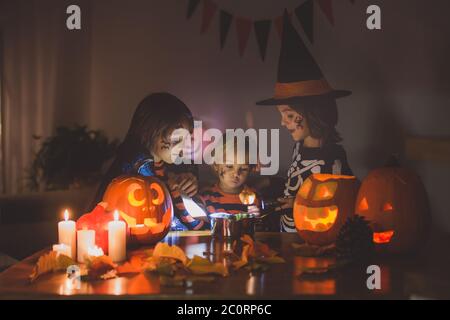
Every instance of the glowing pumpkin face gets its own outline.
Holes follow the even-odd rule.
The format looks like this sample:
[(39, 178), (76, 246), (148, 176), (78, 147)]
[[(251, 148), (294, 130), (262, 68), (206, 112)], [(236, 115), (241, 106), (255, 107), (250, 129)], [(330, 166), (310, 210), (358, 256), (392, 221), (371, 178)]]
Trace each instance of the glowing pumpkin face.
[(391, 252), (399, 252), (408, 251), (418, 246), (426, 235), (429, 223), (429, 215), (428, 204), (425, 189), (419, 177), (412, 171), (404, 168), (396, 167), (387, 167), (372, 170), (364, 180), (359, 191), (355, 209), (356, 213), (365, 217), (371, 222), (371, 226), (374, 232), (373, 240), (377, 249), (382, 251)]
[(103, 200), (108, 206), (107, 210), (119, 210), (121, 216), (126, 222), (130, 230), (130, 239), (131, 243), (152, 244), (157, 242), (166, 236), (170, 228), (173, 212), (172, 200), (167, 189), (161, 181), (153, 177), (131, 176), (121, 176), (112, 181), (105, 192)]
[(318, 245), (326, 245), (334, 242), (340, 229), (345, 222), (354, 212), (354, 203), (358, 191), (359, 183), (355, 176), (349, 176), (326, 174), (313, 174), (304, 181), (297, 194), (294, 205), (293, 212), (295, 225), (298, 233), (307, 243)]

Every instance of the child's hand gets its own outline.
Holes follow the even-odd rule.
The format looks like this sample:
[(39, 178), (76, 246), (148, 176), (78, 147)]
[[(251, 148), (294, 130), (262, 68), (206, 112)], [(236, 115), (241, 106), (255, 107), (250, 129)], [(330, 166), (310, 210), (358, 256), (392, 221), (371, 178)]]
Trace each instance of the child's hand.
[(260, 209), (257, 207), (259, 206), (251, 205), (249, 206), (248, 207), (248, 213), (255, 214), (256, 216), (260, 216)]
[(293, 207), (294, 201), (294, 197), (290, 197), (284, 198), (286, 197), (281, 197), (276, 200), (280, 203), (280, 206), (277, 207), (276, 206), (275, 211), (280, 211), (284, 209), (292, 209)]
[(198, 189), (198, 181), (196, 177), (191, 173), (181, 173), (183, 174), (173, 175), (169, 177), (168, 184), (171, 191), (177, 190), (181, 193), (186, 195), (190, 197), (194, 196), (197, 193)]

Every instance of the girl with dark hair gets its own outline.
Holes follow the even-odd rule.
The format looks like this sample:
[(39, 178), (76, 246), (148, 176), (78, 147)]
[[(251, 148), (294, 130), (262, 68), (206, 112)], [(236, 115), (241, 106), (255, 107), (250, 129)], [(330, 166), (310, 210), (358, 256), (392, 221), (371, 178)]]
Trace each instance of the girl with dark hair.
[(174, 204), (174, 211), (175, 215), (172, 225), (175, 229), (199, 230), (207, 227), (204, 221), (194, 219), (184, 208), (180, 194), (184, 194), (191, 197), (197, 193), (198, 185), (196, 173), (182, 165), (174, 165), (175, 158), (182, 156), (186, 136), (181, 134), (182, 130), (175, 130), (182, 128), (192, 132), (193, 124), (193, 117), (187, 106), (176, 97), (168, 93), (154, 93), (143, 99), (138, 106), (132, 118), (130, 126), (125, 138), (119, 147), (113, 163), (104, 176), (97, 192), (94, 205), (100, 202), (108, 185), (114, 178), (123, 174), (137, 174), (145, 176), (156, 176), (166, 183), (171, 191)]

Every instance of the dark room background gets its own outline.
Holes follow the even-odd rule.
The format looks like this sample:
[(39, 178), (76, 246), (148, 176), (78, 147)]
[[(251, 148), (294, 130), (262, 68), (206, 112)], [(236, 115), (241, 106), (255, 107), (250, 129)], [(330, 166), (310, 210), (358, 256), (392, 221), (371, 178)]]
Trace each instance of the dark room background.
[[(133, 112), (139, 101), (150, 92), (167, 91), (177, 95), (190, 107), (196, 117), (217, 128), (247, 128), (246, 118), (253, 117), (254, 128), (280, 128), (280, 118), (275, 108), (258, 108), (254, 102), (273, 95), (280, 41), (273, 25), (270, 34), (265, 62), (261, 60), (254, 33), (251, 33), (243, 56), (239, 55), (236, 27), (232, 24), (224, 49), (220, 49), (218, 12), (205, 33), (200, 32), (203, 8), (201, 3), (190, 19), (186, 18), (187, 0), (104, 0), (86, 1), (44, 0), (2, 1), (1, 17), (3, 48), (2, 146), (3, 150), (2, 181), (4, 194), (24, 193), (24, 172), (38, 146), (32, 138), (32, 134), (49, 136), (58, 125), (78, 123), (102, 130), (111, 138), (122, 138), (126, 131)], [(397, 154), (422, 177), (429, 195), (435, 224), (450, 231), (450, 215), (448, 201), (450, 170), (448, 155), (434, 158), (411, 153), (405, 151), (408, 143), (418, 137), (433, 140), (450, 137), (449, 115), (450, 93), (450, 43), (450, 7), (447, 0), (355, 0), (333, 1), (334, 25), (329, 22), (321, 9), (314, 12), (314, 44), (309, 43), (297, 19), (291, 19), (334, 88), (353, 90), (353, 94), (338, 101), (339, 115), (339, 130), (343, 137), (350, 164), (358, 177), (362, 179), (370, 169), (383, 164), (392, 153)], [(266, 0), (214, 0), (218, 7), (239, 16), (255, 19), (274, 18), (282, 14), (284, 8), (295, 9), (303, 0), (270, 1)], [(65, 27), (66, 6), (77, 3), (82, 9), (82, 30), (69, 32)], [(382, 30), (371, 31), (366, 28), (366, 7), (375, 3), (382, 8)], [(284, 175), (291, 153), (292, 143), (288, 133), (280, 129), (280, 175)]]

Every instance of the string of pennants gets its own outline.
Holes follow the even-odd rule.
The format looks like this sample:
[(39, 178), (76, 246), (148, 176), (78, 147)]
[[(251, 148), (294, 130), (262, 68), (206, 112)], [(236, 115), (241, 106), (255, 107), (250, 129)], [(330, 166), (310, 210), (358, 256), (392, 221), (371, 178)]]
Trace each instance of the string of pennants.
[[(188, 0), (187, 15), (187, 19), (190, 19), (202, 2), (202, 19), (200, 31), (201, 34), (205, 33), (209, 28), (215, 16), (218, 15), (219, 19), (219, 26), (220, 46), (223, 50), (231, 27), (234, 21), (236, 29), (238, 42), (239, 55), (242, 57), (245, 51), (252, 29), (254, 30), (255, 36), (258, 46), (261, 58), (264, 62), (270, 32), (273, 24), (280, 39), (282, 34), (283, 18), (282, 12), (279, 16), (272, 19), (267, 19), (255, 20), (247, 17), (235, 16), (231, 13), (218, 7), (212, 0)], [(314, 22), (314, 11), (315, 9), (314, 2), (316, 2), (319, 8), (323, 13), (331, 25), (334, 25), (334, 18), (332, 0), (306, 0), (288, 14), (292, 18), (293, 13), (297, 17), (304, 32), (310, 42), (314, 43), (314, 32), (313, 28)], [(353, 5), (356, 0), (349, 0)]]

